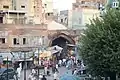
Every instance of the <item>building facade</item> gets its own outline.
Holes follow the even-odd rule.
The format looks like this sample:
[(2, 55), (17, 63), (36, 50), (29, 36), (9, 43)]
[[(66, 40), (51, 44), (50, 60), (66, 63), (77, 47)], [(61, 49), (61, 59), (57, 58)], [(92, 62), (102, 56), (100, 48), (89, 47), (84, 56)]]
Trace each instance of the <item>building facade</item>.
[(68, 15), (70, 14), (68, 14), (70, 10), (63, 10), (65, 11), (60, 11), (59, 17), (58, 18), (58, 22), (66, 26), (68, 26)]
[(0, 10), (4, 10), (2, 11), (7, 10), (11, 10), (16, 12), (19, 13), (20, 11), (25, 12), (25, 17), (26, 19), (25, 24), (40, 24), (44, 22), (43, 19), (44, 21), (43, 9), (42, 0), (0, 0), (0, 5), (1, 3), (0, 8)]
[[(23, 25), (25, 26), (21, 25), (5, 24), (0, 24), (0, 30), (1, 28), (0, 32), (1, 36), (0, 34), (0, 52), (9, 51), (19, 51), (20, 48), (25, 48), (23, 49), (29, 48), (31, 49), (41, 47), (41, 46), (43, 47), (54, 46), (53, 41), (55, 44), (55, 40), (58, 40), (56, 39), (61, 38), (60, 40), (62, 39), (67, 41), (71, 44), (76, 44), (76, 41), (77, 43), (79, 38), (78, 38), (80, 31), (81, 30), (66, 30), (68, 29), (62, 30), (50, 30), (46, 27), (50, 25), (45, 24), (43, 25)], [(62, 42), (61, 40), (60, 42)], [(58, 42), (57, 44), (59, 44)]]
[(13, 9), (21, 11), (26, 11), (26, 16), (28, 25), (29, 24), (40, 24), (44, 21), (41, 19), (43, 19), (42, 15), (43, 17), (42, 12), (42, 8), (43, 10), (42, 5), (42, 0), (14, 0), (14, 5), (12, 6), (16, 7)]
[(25, 24), (26, 22), (26, 20), (25, 16), (26, 12), (25, 11), (21, 11), (9, 10), (1, 10), (0, 13), (0, 23), (7, 24)]
[(89, 24), (90, 23), (90, 19), (92, 19), (96, 17), (99, 17), (100, 15), (100, 11), (99, 9), (100, 5), (104, 5), (106, 2), (106, 0), (76, 0), (76, 2), (72, 4), (72, 10), (70, 10), (60, 11), (59, 18), (58, 17), (58, 22), (63, 24), (65, 25), (70, 29), (84, 29), (86, 24)]

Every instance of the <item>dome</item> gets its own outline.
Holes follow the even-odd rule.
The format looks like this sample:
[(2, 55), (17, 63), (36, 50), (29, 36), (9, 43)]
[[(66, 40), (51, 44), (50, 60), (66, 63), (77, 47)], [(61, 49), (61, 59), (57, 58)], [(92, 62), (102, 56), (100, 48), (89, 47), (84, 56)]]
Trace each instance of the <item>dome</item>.
[(52, 21), (47, 24), (47, 29), (50, 30), (66, 30), (68, 28), (66, 27), (65, 26), (54, 21)]

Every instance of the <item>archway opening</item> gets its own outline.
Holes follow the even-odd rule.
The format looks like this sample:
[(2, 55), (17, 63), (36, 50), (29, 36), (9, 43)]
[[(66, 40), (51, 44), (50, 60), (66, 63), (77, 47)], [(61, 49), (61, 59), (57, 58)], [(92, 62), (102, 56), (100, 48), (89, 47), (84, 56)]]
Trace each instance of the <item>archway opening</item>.
[(63, 48), (63, 49), (60, 54), (58, 58), (58, 59), (62, 59), (67, 57), (68, 55), (69, 50), (68, 49), (68, 45), (66, 44), (74, 44), (74, 42), (71, 38), (64, 36), (66, 37), (61, 36), (57, 36), (57, 38), (54, 38), (52, 41), (51, 46), (56, 46), (56, 45)]
[(71, 42), (66, 39), (62, 37), (59, 37), (57, 38), (52, 41), (52, 45), (50, 46), (54, 46), (57, 45), (63, 48), (67, 45), (65, 44), (71, 44), (69, 43)]

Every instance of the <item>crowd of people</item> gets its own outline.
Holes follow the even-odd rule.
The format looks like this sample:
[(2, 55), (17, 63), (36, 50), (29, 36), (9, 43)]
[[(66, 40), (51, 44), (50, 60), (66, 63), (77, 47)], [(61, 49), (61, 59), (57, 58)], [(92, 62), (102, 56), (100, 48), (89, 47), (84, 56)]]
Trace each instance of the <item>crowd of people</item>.
[[(70, 68), (72, 71), (72, 75), (76, 75), (84, 73), (83, 71), (77, 69), (82, 69), (79, 67), (84, 67), (84, 65), (82, 61), (78, 60), (77, 61), (74, 57), (70, 57), (68, 58), (60, 59), (56, 61), (53, 61), (46, 59), (43, 61), (42, 61), (40, 65), (43, 65), (44, 66), (43, 70), (44, 68), (44, 73), (39, 73), (38, 75), (38, 69), (33, 68), (32, 71), (29, 76), (29, 80), (38, 80), (39, 77), (39, 80), (47, 80), (46, 76), (47, 78), (47, 76), (51, 76), (52, 73), (54, 75), (52, 75), (54, 80), (58, 80), (59, 76), (58, 78), (59, 69), (60, 67), (64, 67), (69, 70)], [(17, 67), (18, 74), (19, 79), (20, 77), (21, 68), (21, 64), (18, 65), (20, 66), (18, 69)]]
[[(77, 68), (80, 64), (81, 66), (81, 61), (79, 60), (74, 59), (76, 58), (69, 57), (71, 58), (66, 58), (58, 60), (54, 62), (55, 61), (46, 60), (43, 62), (44, 68), (44, 73), (43, 74), (39, 74), (39, 79), (42, 80), (47, 80), (46, 76), (51, 76), (51, 74), (53, 74), (53, 78), (54, 80), (58, 80), (59, 67), (63, 67), (63, 66), (67, 68), (65, 69), (71, 69), (72, 70), (72, 74), (75, 75), (77, 75), (77, 71), (78, 73)], [(36, 69), (32, 69), (32, 72), (29, 77), (30, 80), (34, 80), (36, 79), (32, 77), (36, 75), (37, 77), (38, 75), (37, 76), (38, 73)], [(52, 73), (51, 71), (52, 68)]]

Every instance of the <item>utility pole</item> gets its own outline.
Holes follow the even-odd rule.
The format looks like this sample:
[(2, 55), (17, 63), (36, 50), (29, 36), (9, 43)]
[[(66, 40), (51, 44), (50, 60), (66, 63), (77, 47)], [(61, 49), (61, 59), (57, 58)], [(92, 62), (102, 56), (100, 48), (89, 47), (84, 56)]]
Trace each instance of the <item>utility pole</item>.
[(7, 58), (7, 80), (9, 80), (8, 77), (8, 55)]
[(39, 80), (39, 47), (38, 49), (38, 80)]
[(24, 64), (25, 62), (24, 66), (25, 64), (24, 69), (24, 80), (26, 80), (26, 53), (24, 51)]

